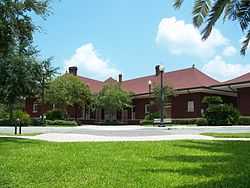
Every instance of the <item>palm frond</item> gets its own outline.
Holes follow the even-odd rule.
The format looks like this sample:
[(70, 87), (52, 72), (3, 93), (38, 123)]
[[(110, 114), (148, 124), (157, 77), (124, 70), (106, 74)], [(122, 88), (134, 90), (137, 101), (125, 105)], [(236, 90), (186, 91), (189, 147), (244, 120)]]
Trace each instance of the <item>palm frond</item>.
[(211, 33), (211, 32), (213, 28), (213, 27), (222, 14), (224, 10), (224, 9), (226, 6), (230, 1), (231, 0), (217, 0), (214, 4), (211, 9), (207, 20), (207, 24), (202, 32), (202, 39), (205, 40), (208, 38)]
[(173, 6), (175, 9), (179, 9), (183, 3), (184, 0), (174, 0), (173, 5)]
[(242, 31), (243, 31), (247, 30), (250, 22), (250, 1), (248, 0), (241, 0), (239, 10), (237, 14), (237, 17), (239, 21)]
[(224, 21), (229, 20), (235, 21), (236, 20), (238, 16), (237, 16), (240, 9), (240, 0), (232, 0), (226, 5), (225, 10), (224, 17)]
[(250, 30), (249, 30), (245, 37), (244, 41), (242, 42), (241, 53), (243, 55), (245, 55), (248, 48), (249, 43), (250, 39)]
[(194, 26), (199, 27), (203, 24), (205, 18), (207, 17), (211, 7), (211, 0), (196, 0), (193, 8), (193, 22)]

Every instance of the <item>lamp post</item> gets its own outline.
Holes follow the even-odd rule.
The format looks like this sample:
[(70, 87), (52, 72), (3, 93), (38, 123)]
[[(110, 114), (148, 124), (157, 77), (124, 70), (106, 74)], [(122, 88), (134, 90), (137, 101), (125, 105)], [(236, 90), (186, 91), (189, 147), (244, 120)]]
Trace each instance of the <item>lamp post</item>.
[(160, 103), (160, 125), (158, 126), (163, 127), (164, 127), (164, 114), (163, 112), (164, 108), (163, 110), (164, 106), (164, 99), (163, 86), (164, 82), (163, 84), (163, 80), (164, 66), (162, 65), (161, 64), (159, 68), (160, 72), (160, 90), (161, 88), (160, 95), (161, 98)]
[(149, 106), (149, 113), (151, 119), (151, 94), (152, 90), (151, 92), (152, 81), (150, 80), (148, 81), (149, 91), (149, 99), (150, 99), (149, 103), (150, 101)]

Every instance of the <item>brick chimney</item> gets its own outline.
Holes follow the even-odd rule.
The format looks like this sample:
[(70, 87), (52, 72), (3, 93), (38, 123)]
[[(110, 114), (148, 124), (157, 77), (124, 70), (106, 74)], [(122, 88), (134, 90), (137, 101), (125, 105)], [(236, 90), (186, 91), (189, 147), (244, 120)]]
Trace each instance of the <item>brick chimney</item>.
[(160, 65), (156, 65), (155, 68), (155, 74), (157, 77), (160, 73)]
[(122, 74), (119, 74), (118, 78), (119, 76), (118, 80), (120, 84), (122, 81)]
[(77, 67), (75, 66), (71, 66), (73, 67), (69, 67), (69, 73), (75, 76), (77, 76)]

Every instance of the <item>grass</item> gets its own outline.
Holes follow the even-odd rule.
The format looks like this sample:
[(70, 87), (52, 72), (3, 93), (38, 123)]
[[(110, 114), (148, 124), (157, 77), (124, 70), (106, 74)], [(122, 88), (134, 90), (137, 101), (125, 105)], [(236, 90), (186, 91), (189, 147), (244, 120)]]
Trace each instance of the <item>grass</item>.
[(43, 133), (27, 133), (19, 134), (15, 135), (14, 133), (0, 133), (0, 135), (9, 136), (35, 136), (41, 134)]
[(54, 187), (52, 188), (71, 187), (111, 188), (134, 187), (153, 188), (157, 187), (168, 188), (221, 188), (225, 187), (230, 188), (241, 188), (250, 187), (250, 142), (196, 141), (149, 142), (126, 142), (104, 143), (53, 143), (20, 139), (0, 138), (0, 188), (24, 187), (29, 188), (33, 187), (40, 188)]
[(250, 133), (204, 133), (201, 135), (210, 136), (221, 138), (250, 138)]

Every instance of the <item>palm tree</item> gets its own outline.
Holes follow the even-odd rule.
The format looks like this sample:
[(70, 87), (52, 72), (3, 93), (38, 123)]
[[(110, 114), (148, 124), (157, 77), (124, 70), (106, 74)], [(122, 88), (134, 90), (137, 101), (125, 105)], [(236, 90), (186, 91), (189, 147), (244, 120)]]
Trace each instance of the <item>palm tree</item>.
[[(193, 25), (198, 28), (205, 24), (204, 28), (201, 32), (202, 36), (202, 40), (206, 40), (209, 36), (214, 26), (221, 16), (224, 21), (235, 21), (239, 23), (242, 31), (245, 36), (243, 42), (242, 40), (241, 54), (245, 56), (247, 50), (250, 39), (250, 29), (249, 25), (250, 19), (250, 0), (195, 0), (192, 13), (193, 15)], [(179, 9), (184, 1), (185, 0), (174, 0), (173, 6), (177, 9)]]

